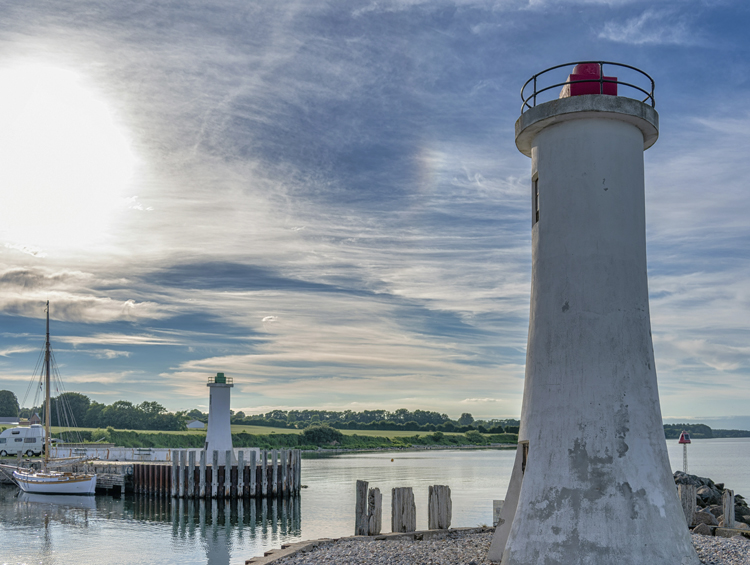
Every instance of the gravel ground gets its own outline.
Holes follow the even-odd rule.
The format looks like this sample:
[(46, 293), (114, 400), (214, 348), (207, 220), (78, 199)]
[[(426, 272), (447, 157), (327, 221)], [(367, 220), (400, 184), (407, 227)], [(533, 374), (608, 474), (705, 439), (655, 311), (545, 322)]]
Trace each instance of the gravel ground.
[[(492, 531), (481, 533), (468, 533), (453, 532), (448, 534), (445, 539), (426, 541), (340, 541), (320, 546), (314, 550), (276, 561), (274, 565), (319, 565), (323, 564), (348, 565), (490, 565), (485, 558), (491, 541)], [(694, 545), (704, 565), (750, 565), (750, 540), (743, 538), (728, 539), (697, 535), (692, 535)]]
[(717, 537), (692, 534), (693, 543), (701, 560), (704, 565), (750, 565), (750, 539), (739, 536), (730, 539)]

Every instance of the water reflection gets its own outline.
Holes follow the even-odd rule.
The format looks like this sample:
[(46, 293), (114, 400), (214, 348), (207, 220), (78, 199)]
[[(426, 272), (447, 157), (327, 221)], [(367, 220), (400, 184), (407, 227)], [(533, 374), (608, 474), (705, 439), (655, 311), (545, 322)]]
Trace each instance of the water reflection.
[[(137, 495), (114, 499), (106, 496), (93, 497), (38, 495), (22, 493), (13, 487), (0, 487), (0, 538), (10, 542), (25, 538), (25, 545), (19, 547), (17, 555), (7, 555), (5, 550), (0, 550), (0, 562), (9, 557), (18, 558), (18, 562), (35, 562), (45, 564), (67, 563), (65, 554), (78, 532), (89, 539), (107, 529), (149, 532), (151, 537), (162, 549), (157, 554), (183, 554), (182, 563), (206, 563), (210, 565), (227, 565), (262, 553), (265, 548), (279, 547), (282, 543), (301, 536), (301, 498), (232, 500), (176, 499)], [(129, 545), (135, 562), (142, 562), (136, 557), (150, 543), (143, 539), (144, 547), (133, 547), (132, 541), (108, 537), (111, 546)], [(154, 555), (154, 546), (147, 553)]]
[(234, 545), (243, 548), (249, 545), (266, 547), (278, 545), (285, 538), (301, 535), (301, 506), (299, 497), (278, 499), (173, 499), (143, 496), (127, 497), (124, 510), (136, 520), (171, 523), (172, 538), (180, 540), (182, 546), (199, 538), (205, 550), (208, 565), (225, 565), (230, 563)]

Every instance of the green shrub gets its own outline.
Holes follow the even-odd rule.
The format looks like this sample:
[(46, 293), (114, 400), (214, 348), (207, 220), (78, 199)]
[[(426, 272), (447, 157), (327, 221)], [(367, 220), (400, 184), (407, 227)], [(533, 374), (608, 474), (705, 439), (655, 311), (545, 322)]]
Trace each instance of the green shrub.
[(323, 424), (324, 425), (313, 425), (309, 426), (303, 431), (301, 440), (302, 442), (321, 446), (327, 444), (331, 444), (335, 442), (341, 443), (344, 437), (344, 435), (338, 430), (327, 425)]
[(479, 432), (475, 430), (470, 430), (465, 433), (464, 436), (469, 443), (475, 445), (484, 445), (488, 443), (484, 436)]

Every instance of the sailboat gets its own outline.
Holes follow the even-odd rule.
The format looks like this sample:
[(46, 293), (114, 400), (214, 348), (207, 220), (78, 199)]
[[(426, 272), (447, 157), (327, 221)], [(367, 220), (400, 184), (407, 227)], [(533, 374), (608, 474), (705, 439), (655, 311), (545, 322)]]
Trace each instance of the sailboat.
[(12, 472), (12, 476), (22, 490), (27, 493), (42, 494), (83, 495), (94, 495), (96, 484), (96, 474), (63, 472), (51, 470), (52, 462), (50, 456), (51, 395), (51, 351), (49, 325), (49, 301), (46, 303), (46, 336), (44, 363), (45, 413), (44, 454), (41, 470), (18, 468)]

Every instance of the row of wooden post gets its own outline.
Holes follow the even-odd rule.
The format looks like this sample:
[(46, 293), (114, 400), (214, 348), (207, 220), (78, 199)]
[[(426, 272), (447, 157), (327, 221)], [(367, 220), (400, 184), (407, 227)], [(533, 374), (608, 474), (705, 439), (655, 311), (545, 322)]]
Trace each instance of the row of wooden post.
[(238, 450), (236, 466), (234, 462), (234, 454), (231, 449), (224, 452), (212, 451), (210, 463), (205, 450), (198, 450), (196, 462), (196, 450), (175, 450), (172, 454), (172, 466), (156, 464), (135, 464), (133, 468), (133, 487), (135, 493), (182, 498), (232, 498), (290, 496), (298, 494), (301, 487), (301, 450), (264, 450), (259, 453), (260, 457), (256, 461), (256, 450), (251, 450), (247, 461), (245, 451)]
[[(696, 485), (678, 484), (678, 494), (684, 513), (688, 527), (692, 527), (696, 510), (696, 498), (697, 490)], [(725, 527), (730, 528), (734, 528), (735, 518), (735, 496), (733, 491), (729, 489), (725, 489), (722, 498), (723, 514)]]
[[(382, 526), (382, 496), (378, 488), (368, 489), (368, 482), (357, 480), (356, 485), (355, 535), (380, 535)], [(411, 532), (416, 531), (416, 506), (412, 487), (392, 488), (391, 508), (391, 532)], [(429, 486), (428, 499), (428, 529), (449, 529), (452, 517), (452, 507), (450, 486), (442, 485)]]

